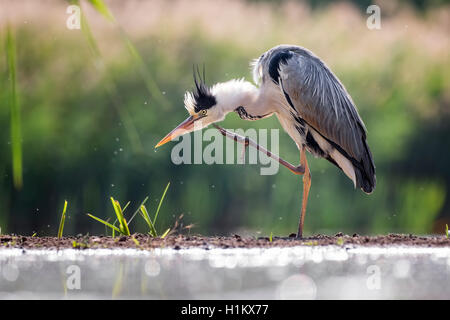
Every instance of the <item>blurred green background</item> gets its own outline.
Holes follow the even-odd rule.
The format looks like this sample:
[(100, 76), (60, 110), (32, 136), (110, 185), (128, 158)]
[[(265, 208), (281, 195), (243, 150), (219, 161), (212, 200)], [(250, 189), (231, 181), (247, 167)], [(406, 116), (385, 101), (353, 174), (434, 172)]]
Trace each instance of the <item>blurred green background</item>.
[[(153, 212), (167, 182), (172, 182), (159, 216), (160, 231), (172, 225), (179, 215), (184, 214), (184, 224), (195, 224), (190, 232), (211, 235), (238, 233), (286, 235), (296, 231), (301, 201), (302, 180), (281, 167), (277, 175), (261, 177), (259, 165), (173, 165), (170, 156), (173, 143), (154, 151), (153, 146), (187, 115), (183, 105), (183, 93), (193, 87), (192, 64), (205, 64), (208, 84), (241, 76), (251, 81), (249, 61), (275, 45), (283, 43), (297, 44), (308, 48), (324, 59), (341, 80), (353, 98), (368, 129), (368, 140), (377, 166), (377, 187), (371, 196), (354, 189), (351, 181), (326, 160), (309, 158), (313, 178), (305, 225), (306, 234), (346, 232), (350, 234), (407, 233), (442, 233), (450, 219), (450, 68), (449, 53), (450, 7), (448, 1), (376, 1), (381, 10), (381, 30), (369, 30), (366, 25), (368, 1), (339, 2), (323, 1), (137, 1), (102, 1), (0, 1), (0, 227), (2, 233), (56, 235), (64, 199), (69, 200), (65, 234), (104, 233), (105, 227), (86, 216), (88, 212), (105, 219), (113, 216), (110, 195), (124, 204), (131, 200), (129, 215), (148, 194), (148, 208)], [(222, 125), (227, 128), (281, 128), (275, 117), (255, 122), (243, 121), (231, 113)], [(280, 130), (280, 155), (293, 163), (298, 163), (298, 150), (285, 132)], [(80, 4), (82, 15), (81, 31), (66, 28), (68, 4)], [(138, 217), (131, 224), (132, 231), (145, 231), (144, 221)]]

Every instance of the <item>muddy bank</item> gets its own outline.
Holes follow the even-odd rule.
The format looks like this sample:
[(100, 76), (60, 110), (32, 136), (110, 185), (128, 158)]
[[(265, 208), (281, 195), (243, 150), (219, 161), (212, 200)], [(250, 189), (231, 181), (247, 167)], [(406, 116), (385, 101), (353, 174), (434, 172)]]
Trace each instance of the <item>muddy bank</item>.
[(66, 237), (59, 239), (55, 237), (38, 237), (11, 235), (0, 235), (0, 248), (47, 249), (53, 249), (76, 248), (80, 249), (111, 248), (138, 248), (142, 249), (163, 248), (172, 248), (177, 249), (194, 247), (207, 249), (214, 248), (244, 248), (269, 247), (314, 246), (326, 246), (331, 245), (346, 246), (350, 245), (365, 246), (397, 246), (450, 247), (450, 240), (443, 236), (421, 236), (398, 234), (381, 235), (377, 236), (344, 235), (340, 233), (333, 236), (319, 235), (298, 239), (293, 236), (287, 237), (275, 237), (271, 240), (267, 237), (254, 238), (235, 235), (227, 237), (208, 237), (197, 235), (170, 235), (164, 239), (151, 237), (143, 234), (135, 234), (131, 236), (122, 236), (113, 238), (109, 236), (88, 236)]

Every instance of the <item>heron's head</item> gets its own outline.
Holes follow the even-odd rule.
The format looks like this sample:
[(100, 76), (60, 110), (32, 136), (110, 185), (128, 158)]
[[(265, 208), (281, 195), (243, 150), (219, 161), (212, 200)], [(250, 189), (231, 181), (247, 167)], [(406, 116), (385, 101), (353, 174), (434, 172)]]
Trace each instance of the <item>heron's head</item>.
[(240, 105), (233, 105), (238, 102), (230, 101), (230, 97), (235, 97), (233, 90), (237, 90), (238, 84), (244, 84), (243, 80), (233, 80), (223, 83), (219, 83), (210, 88), (205, 84), (204, 80), (198, 80), (194, 72), (194, 77), (195, 87), (193, 91), (186, 92), (184, 98), (184, 104), (190, 116), (180, 124), (162, 139), (155, 147), (156, 148), (172, 140), (181, 135), (202, 129), (213, 123), (224, 120), (226, 114), (236, 109)]

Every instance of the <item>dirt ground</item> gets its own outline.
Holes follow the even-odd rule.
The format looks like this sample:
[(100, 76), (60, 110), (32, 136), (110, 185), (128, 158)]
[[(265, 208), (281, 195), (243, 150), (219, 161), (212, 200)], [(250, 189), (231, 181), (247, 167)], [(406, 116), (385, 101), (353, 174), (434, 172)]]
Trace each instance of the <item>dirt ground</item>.
[(164, 239), (151, 237), (143, 234), (135, 234), (131, 236), (122, 236), (113, 238), (109, 236), (88, 236), (66, 237), (59, 239), (55, 237), (38, 237), (11, 235), (0, 235), (0, 248), (45, 249), (52, 249), (75, 248), (82, 249), (93, 248), (137, 248), (146, 250), (156, 248), (171, 248), (175, 249), (188, 248), (202, 248), (206, 249), (217, 248), (243, 248), (268, 247), (313, 246), (324, 246), (331, 245), (346, 246), (350, 245), (363, 246), (387, 246), (396, 245), (430, 247), (450, 247), (450, 240), (443, 236), (421, 236), (398, 234), (394, 234), (375, 236), (362, 236), (355, 234), (351, 236), (340, 233), (333, 236), (321, 235), (298, 239), (293, 235), (286, 237), (273, 237), (272, 241), (267, 237), (254, 238), (235, 235), (227, 237), (208, 237), (197, 235), (170, 235)]

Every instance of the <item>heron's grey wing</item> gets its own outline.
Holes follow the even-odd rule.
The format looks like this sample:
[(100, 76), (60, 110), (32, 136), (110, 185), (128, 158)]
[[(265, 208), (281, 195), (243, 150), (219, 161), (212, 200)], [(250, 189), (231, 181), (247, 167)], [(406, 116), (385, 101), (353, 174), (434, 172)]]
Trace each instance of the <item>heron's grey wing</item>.
[(366, 129), (351, 98), (339, 80), (321, 60), (308, 51), (302, 50), (292, 50), (290, 56), (278, 65), (280, 87), (297, 113), (306, 123), (320, 134), (342, 153), (357, 165), (361, 165), (366, 174), (374, 179), (374, 166), (372, 156), (366, 142)]
[(279, 64), (280, 72), (279, 72), (282, 88), (289, 97), (293, 106), (300, 117), (323, 136), (337, 144), (349, 154), (356, 159), (360, 159), (361, 154), (365, 151), (361, 141), (365, 139), (365, 127), (356, 109), (352, 100), (341, 83), (325, 65), (317, 58), (300, 55), (294, 55), (291, 59), (287, 60), (285, 64)]

